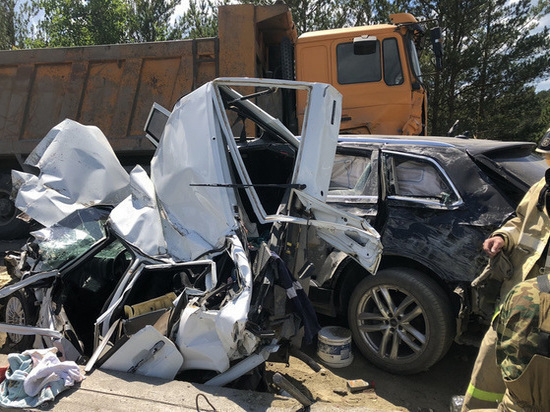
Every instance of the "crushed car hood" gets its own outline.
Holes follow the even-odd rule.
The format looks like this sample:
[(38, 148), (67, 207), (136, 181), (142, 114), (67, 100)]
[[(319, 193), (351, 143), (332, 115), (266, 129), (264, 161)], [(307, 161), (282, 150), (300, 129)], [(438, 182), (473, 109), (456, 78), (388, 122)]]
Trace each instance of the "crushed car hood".
[(25, 164), (40, 170), (38, 175), (16, 171), (12, 171), (13, 186), (17, 193), (15, 204), (21, 210), (45, 226), (51, 226), (76, 210), (100, 204), (115, 205), (119, 203), (130, 194), (129, 179), (128, 174), (121, 165), (104, 134), (96, 127), (82, 125), (74, 121), (66, 119), (51, 130), (26, 159)]

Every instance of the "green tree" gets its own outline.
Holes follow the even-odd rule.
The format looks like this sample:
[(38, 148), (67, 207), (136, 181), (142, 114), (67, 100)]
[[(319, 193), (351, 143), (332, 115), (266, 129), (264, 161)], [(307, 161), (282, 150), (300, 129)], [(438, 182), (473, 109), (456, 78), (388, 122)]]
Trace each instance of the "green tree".
[(540, 109), (532, 85), (550, 74), (549, 34), (547, 28), (537, 29), (537, 22), (548, 13), (548, 1), (541, 1), (534, 6), (530, 0), (519, 0), (515, 2), (504, 0), (420, 0), (414, 2), (416, 13), (436, 18), (444, 31), (445, 68), (442, 72), (425, 79), (431, 91), (429, 114), (432, 134), (444, 134), (456, 119), (460, 119), (463, 131), (467, 128), (478, 136), (485, 138), (534, 140), (540, 132)]
[(28, 39), (32, 37), (33, 29), (31, 22), (32, 17), (36, 14), (33, 2), (29, 1), (9, 0), (4, 0), (0, 5), (0, 50), (5, 50), (23, 48), (27, 46)]
[(433, 134), (445, 134), (457, 117), (456, 99), (462, 84), (462, 74), (469, 66), (470, 55), (463, 52), (469, 49), (472, 38), (468, 35), (479, 26), (478, 20), (469, 18), (469, 13), (476, 17), (485, 0), (445, 0), (439, 1), (421, 0), (415, 3), (414, 14), (423, 15), (430, 19), (435, 19), (443, 31), (444, 41), (444, 69), (440, 72), (434, 73), (432, 67), (426, 65), (426, 61), (423, 59), (424, 73), (431, 73), (424, 76), (424, 80), (429, 91), (429, 108), (428, 119), (429, 131)]
[[(353, 26), (357, 26), (389, 22), (389, 14), (402, 11), (407, 4), (408, 0), (296, 0), (286, 0), (285, 3), (290, 7), (297, 30), (299, 34), (311, 31)], [(262, 5), (273, 4), (273, 1), (267, 0), (241, 0), (240, 3)]]
[(113, 44), (127, 42), (129, 37), (128, 30), (130, 23), (131, 9), (129, 3), (123, 0), (38, 0), (37, 4), (43, 11), (44, 17), (38, 24), (40, 31), (38, 40), (35, 45), (41, 44), (53, 47), (101, 44)]
[(174, 0), (132, 0), (131, 5), (132, 15), (130, 20), (132, 25), (130, 27), (132, 40), (139, 42), (145, 42), (166, 40), (170, 38), (170, 34), (172, 29), (170, 21), (178, 1)]
[(385, 23), (390, 22), (390, 14), (395, 13), (408, 12), (410, 0), (395, 0), (391, 1), (385, 0), (339, 0), (338, 5), (339, 12), (343, 16), (344, 20), (340, 20), (334, 28), (348, 26), (360, 26)]
[(171, 35), (172, 38), (192, 38), (190, 39), (209, 37), (216, 37), (218, 30), (218, 23), (217, 10), (218, 6), (229, 4), (229, 0), (223, 0), (219, 1), (213, 0), (190, 0), (188, 8), (184, 14), (177, 19), (176, 23)]
[(0, 7), (0, 48), (4, 50), (12, 48), (15, 43), (14, 11), (15, 5), (15, 0), (6, 0)]
[(541, 108), (541, 113), (539, 121), (543, 128), (546, 129), (550, 128), (550, 90), (545, 90), (537, 93), (537, 99), (539, 100), (539, 104)]

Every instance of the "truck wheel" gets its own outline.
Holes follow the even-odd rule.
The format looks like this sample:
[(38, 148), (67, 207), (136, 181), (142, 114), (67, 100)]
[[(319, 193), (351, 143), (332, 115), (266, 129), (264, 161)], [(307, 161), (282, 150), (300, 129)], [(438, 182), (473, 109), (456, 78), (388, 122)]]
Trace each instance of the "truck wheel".
[[(34, 304), (35, 300), (32, 296), (23, 290), (18, 290), (6, 298), (4, 302), (3, 315), (5, 322), (10, 324), (34, 326), (37, 320), (38, 312)], [(7, 344), (11, 350), (23, 351), (32, 347), (36, 335), (23, 335), (11, 333), (7, 333)]]
[(360, 282), (352, 294), (348, 310), (348, 319), (355, 343), (364, 356), (372, 363), (382, 369), (397, 374), (412, 374), (426, 370), (434, 364), (446, 353), (452, 342), (454, 329), (454, 321), (448, 299), (437, 283), (419, 271), (407, 268), (392, 268), (379, 271), (375, 276), (369, 276)]
[(17, 216), (20, 212), (15, 206), (13, 202), (10, 198), (11, 188), (11, 176), (3, 173), (0, 177), (0, 239), (4, 240), (22, 238), (27, 236), (29, 231), (29, 224), (17, 218)]

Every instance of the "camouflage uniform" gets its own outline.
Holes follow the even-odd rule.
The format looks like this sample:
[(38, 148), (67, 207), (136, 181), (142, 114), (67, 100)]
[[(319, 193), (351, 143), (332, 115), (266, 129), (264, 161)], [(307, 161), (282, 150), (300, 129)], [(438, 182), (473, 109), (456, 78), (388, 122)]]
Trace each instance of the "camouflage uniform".
[(545, 275), (535, 279), (527, 280), (515, 286), (507, 296), (502, 306), (496, 325), (497, 337), (496, 358), (500, 366), (506, 389), (505, 395), (499, 407), (499, 411), (550, 411), (550, 360), (549, 356), (550, 308), (550, 276)]
[[(511, 275), (502, 283), (500, 294), (502, 300), (513, 286), (526, 279), (534, 278), (541, 274), (541, 269), (545, 273), (550, 273), (550, 267), (545, 267), (549, 264), (546, 258), (545, 248), (550, 238), (550, 217), (546, 207), (539, 207), (539, 201), (540, 193), (546, 189), (546, 182), (544, 178), (533, 185), (517, 207), (516, 215), (490, 236), (499, 235), (506, 241), (501, 253), (505, 253), (511, 265), (510, 271)], [(496, 334), (493, 328), (489, 329), (482, 342), (465, 397), (463, 411), (486, 408), (495, 408), (504, 395), (505, 389), (495, 355)]]

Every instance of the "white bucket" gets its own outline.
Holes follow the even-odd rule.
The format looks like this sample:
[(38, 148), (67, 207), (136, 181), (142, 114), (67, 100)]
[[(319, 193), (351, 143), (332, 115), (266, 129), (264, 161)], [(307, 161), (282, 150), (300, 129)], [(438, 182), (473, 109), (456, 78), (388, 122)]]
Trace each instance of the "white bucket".
[(340, 368), (348, 366), (353, 362), (353, 356), (351, 348), (351, 341), (352, 343), (351, 333), (348, 329), (336, 326), (329, 326), (321, 329), (318, 334), (318, 347), (317, 354), (323, 363), (332, 368)]

